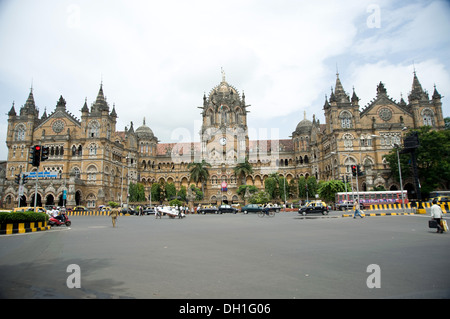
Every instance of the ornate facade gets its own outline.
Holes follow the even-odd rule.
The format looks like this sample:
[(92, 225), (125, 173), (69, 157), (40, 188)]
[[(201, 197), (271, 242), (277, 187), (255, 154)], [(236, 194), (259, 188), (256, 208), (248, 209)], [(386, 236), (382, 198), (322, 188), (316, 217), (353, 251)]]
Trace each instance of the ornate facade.
[[(245, 183), (264, 189), (264, 179), (275, 172), (286, 178), (288, 182), (303, 176), (314, 176), (319, 180), (340, 179), (351, 174), (350, 164), (361, 164), (366, 174), (358, 180), (360, 191), (382, 185), (387, 189), (401, 189), (389, 172), (388, 163), (383, 162), (383, 156), (389, 152), (395, 143), (402, 144), (405, 130), (427, 125), (437, 129), (444, 129), (441, 98), (435, 87), (431, 100), (414, 73), (412, 87), (407, 104), (403, 98), (398, 102), (389, 97), (382, 82), (376, 87), (376, 97), (360, 111), (359, 99), (353, 89), (351, 97), (344, 89), (337, 73), (334, 89), (323, 105), (326, 123), (322, 124), (313, 116), (312, 121), (305, 118), (298, 123), (290, 138), (277, 140), (248, 140), (247, 118), (249, 106), (245, 100), (245, 95), (226, 82), (224, 73), (220, 83), (211, 90), (208, 96), (204, 95), (201, 110), (202, 122), (200, 143), (160, 143), (143, 118), (143, 124), (135, 130), (133, 122), (123, 132), (116, 129), (117, 117), (114, 104), (112, 110), (105, 98), (101, 84), (96, 100), (89, 109), (86, 100), (81, 110), (81, 120), (67, 111), (65, 98), (60, 97), (54, 111), (48, 115), (45, 110), (40, 118), (31, 89), (26, 102), (16, 114), (14, 103), (8, 114), (6, 183), (3, 188), (2, 205), (9, 208), (17, 205), (19, 194), (18, 185), (14, 183), (15, 175), (21, 172), (36, 171), (29, 163), (30, 147), (37, 144), (50, 147), (50, 159), (40, 164), (39, 171), (56, 173), (58, 178), (40, 179), (37, 190), (38, 205), (62, 205), (64, 200), (67, 206), (84, 205), (90, 207), (96, 207), (109, 201), (126, 202), (128, 182), (143, 183), (148, 198), (152, 184), (163, 181), (174, 183), (177, 189), (192, 183), (187, 165), (192, 162), (204, 159), (211, 164), (209, 171), (210, 177), (205, 186), (205, 203), (215, 203), (224, 200), (231, 202), (242, 201), (235, 192), (242, 182), (235, 174), (233, 168), (247, 158), (253, 169), (253, 173), (246, 177)], [(35, 191), (35, 180), (30, 180), (24, 187), (21, 204), (34, 205)], [(222, 181), (228, 182), (227, 192), (220, 191)], [(403, 186), (407, 190), (411, 181), (406, 180)], [(63, 199), (64, 189), (68, 196)]]

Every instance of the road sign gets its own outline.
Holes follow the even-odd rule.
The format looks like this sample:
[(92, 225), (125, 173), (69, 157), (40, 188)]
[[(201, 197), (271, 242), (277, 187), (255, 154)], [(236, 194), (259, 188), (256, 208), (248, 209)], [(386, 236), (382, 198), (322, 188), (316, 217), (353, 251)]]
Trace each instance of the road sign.
[[(59, 175), (55, 172), (38, 172), (37, 176), (39, 177), (37, 178), (57, 178), (58, 176)], [(29, 179), (35, 179), (36, 177), (36, 172), (28, 172), (30, 173), (25, 173), (27, 174)]]

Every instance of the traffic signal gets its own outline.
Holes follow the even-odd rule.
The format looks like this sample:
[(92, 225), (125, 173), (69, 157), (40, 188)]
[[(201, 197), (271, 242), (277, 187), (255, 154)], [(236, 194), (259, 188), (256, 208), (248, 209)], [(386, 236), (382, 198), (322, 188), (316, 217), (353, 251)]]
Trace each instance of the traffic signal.
[(357, 172), (357, 166), (356, 165), (352, 165), (351, 167), (352, 171), (352, 175), (355, 176), (356, 176)]
[(24, 174), (22, 176), (22, 184), (26, 184), (28, 180), (28, 175)]
[(42, 146), (41, 159), (41, 161), (45, 161), (48, 160), (49, 152), (49, 147), (45, 146)]
[(30, 164), (33, 164), (31, 165), (37, 167), (40, 165), (41, 155), (41, 147), (40, 145), (36, 145), (32, 147), (31, 151), (30, 160)]
[(15, 180), (16, 183), (19, 184), (20, 184), (20, 174), (17, 174)]
[(360, 169), (360, 165), (357, 165), (357, 175), (360, 176), (364, 175), (364, 171), (363, 173)]

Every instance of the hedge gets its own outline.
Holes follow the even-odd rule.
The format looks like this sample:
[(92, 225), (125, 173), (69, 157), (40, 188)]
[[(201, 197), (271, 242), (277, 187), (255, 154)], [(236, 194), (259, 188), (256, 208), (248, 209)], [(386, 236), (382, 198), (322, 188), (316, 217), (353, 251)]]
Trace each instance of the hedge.
[(13, 223), (36, 222), (43, 222), (48, 221), (48, 215), (44, 213), (30, 212), (0, 212), (0, 223), (2, 224)]

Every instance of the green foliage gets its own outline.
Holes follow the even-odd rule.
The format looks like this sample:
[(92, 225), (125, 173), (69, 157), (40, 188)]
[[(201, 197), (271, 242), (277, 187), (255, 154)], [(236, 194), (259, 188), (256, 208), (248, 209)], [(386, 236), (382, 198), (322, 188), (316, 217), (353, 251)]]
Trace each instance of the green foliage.
[(165, 186), (165, 198), (169, 200), (175, 199), (176, 195), (176, 188), (174, 184), (172, 183), (166, 183)]
[[(420, 144), (419, 148), (415, 151), (417, 162), (418, 173), (421, 186), (421, 191), (426, 197), (428, 193), (436, 189), (442, 188), (446, 188), (447, 184), (450, 179), (450, 129), (438, 131), (432, 130), (427, 126), (417, 129)], [(401, 167), (403, 180), (413, 177), (411, 158), (411, 154), (400, 154)], [(390, 168), (392, 176), (399, 182), (398, 163), (396, 149), (392, 149), (390, 153), (385, 156)], [(410, 131), (410, 134), (415, 131)]]
[(269, 202), (270, 200), (270, 198), (269, 194), (265, 191), (260, 191), (256, 193), (255, 193), (249, 198), (249, 202), (252, 204), (264, 204)]
[(110, 208), (115, 208), (119, 206), (119, 203), (113, 201), (109, 201), (108, 204), (108, 206), (112, 207)]
[(251, 165), (248, 161), (248, 158), (245, 158), (245, 162), (241, 163), (238, 163), (234, 169), (234, 171), (237, 177), (241, 177), (241, 183), (244, 184), (245, 184), (245, 177), (248, 175), (253, 173), (253, 169)]
[(204, 183), (208, 180), (209, 176), (209, 172), (208, 169), (212, 166), (204, 160), (201, 161), (203, 162), (193, 162), (189, 163), (187, 168), (190, 170), (191, 179), (196, 183), (200, 182), (202, 185), (202, 189), (203, 191)]
[(153, 183), (151, 187), (151, 195), (152, 201), (160, 202), (164, 200), (164, 193), (163, 186), (159, 183)]
[(345, 190), (345, 185), (342, 181), (338, 180), (329, 180), (331, 181), (326, 181), (320, 184), (318, 191), (320, 198), (326, 202), (334, 202), (335, 200), (335, 196), (337, 192), (344, 192)]
[(43, 222), (48, 220), (48, 215), (44, 213), (28, 212), (0, 212), (0, 223), (13, 223), (34, 222)]
[(177, 199), (174, 199), (170, 201), (169, 204), (171, 206), (182, 206), (183, 202)]
[(193, 184), (191, 184), (190, 187), (192, 191), (196, 194), (196, 200), (202, 200), (204, 195), (204, 193), (198, 188)]
[(265, 191), (269, 196), (272, 199), (278, 198), (279, 194), (278, 187), (278, 180), (277, 176), (273, 176), (273, 173), (272, 175), (266, 178), (264, 182), (265, 190)]
[(299, 180), (298, 181), (298, 188), (299, 198), (307, 198), (305, 197), (311, 198), (315, 196), (318, 192), (319, 187), (316, 178), (313, 176), (308, 177), (307, 180), (304, 176), (300, 176)]
[(146, 201), (145, 194), (145, 190), (143, 184), (139, 183), (137, 183), (135, 184), (130, 182), (129, 187), (129, 195), (130, 193), (129, 201), (132, 202)]
[(182, 202), (186, 201), (187, 197), (187, 191), (186, 187), (182, 185), (180, 188), (181, 189), (177, 192), (177, 196)]
[(250, 195), (251, 195), (257, 192), (258, 190), (259, 189), (255, 186), (251, 185), (242, 185), (238, 187), (237, 194), (241, 196), (242, 199), (244, 199), (244, 197), (247, 187), (249, 190)]

